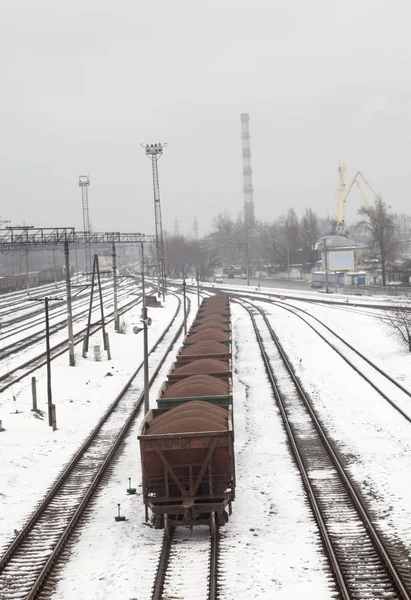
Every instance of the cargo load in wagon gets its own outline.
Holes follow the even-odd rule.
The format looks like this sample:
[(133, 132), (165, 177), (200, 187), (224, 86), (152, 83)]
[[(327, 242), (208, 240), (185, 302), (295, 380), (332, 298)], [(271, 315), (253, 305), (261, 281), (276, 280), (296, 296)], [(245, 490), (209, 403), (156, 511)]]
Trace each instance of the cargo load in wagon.
[(180, 363), (176, 362), (172, 364), (167, 376), (168, 381), (172, 383), (195, 374), (208, 374), (221, 379), (227, 379), (231, 378), (231, 362), (217, 360), (213, 358), (204, 358), (186, 363)]
[(191, 375), (174, 383), (166, 381), (162, 386), (157, 401), (158, 408), (172, 408), (179, 405), (194, 400), (198, 400), (222, 407), (227, 407), (232, 405), (232, 385), (231, 378), (227, 380), (222, 380), (207, 374)]
[(231, 360), (232, 355), (231, 353), (230, 346), (213, 341), (202, 341), (183, 347), (178, 354), (176, 358), (177, 364), (189, 362), (203, 358), (210, 358), (227, 361)]

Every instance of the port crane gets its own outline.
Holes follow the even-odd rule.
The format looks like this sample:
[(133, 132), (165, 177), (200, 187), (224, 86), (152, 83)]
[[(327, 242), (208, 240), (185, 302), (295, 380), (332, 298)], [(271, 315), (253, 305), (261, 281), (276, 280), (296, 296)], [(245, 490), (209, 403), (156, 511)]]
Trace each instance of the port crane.
[(333, 223), (333, 234), (344, 235), (345, 233), (345, 225), (344, 210), (346, 201), (354, 185), (356, 185), (361, 195), (363, 202), (366, 207), (369, 207), (369, 203), (360, 184), (359, 178), (361, 178), (376, 199), (378, 196), (364, 176), (361, 171), (357, 171), (352, 180), (344, 196), (345, 187), (344, 176), (345, 169), (344, 164), (341, 160), (339, 167), (339, 191), (338, 210), (337, 217)]

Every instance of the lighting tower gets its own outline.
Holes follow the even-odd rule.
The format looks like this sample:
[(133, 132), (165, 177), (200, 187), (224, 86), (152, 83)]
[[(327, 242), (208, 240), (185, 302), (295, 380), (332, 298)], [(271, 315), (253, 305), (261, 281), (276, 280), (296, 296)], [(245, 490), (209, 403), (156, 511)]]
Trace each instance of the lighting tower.
[(250, 137), (249, 126), (250, 117), (248, 113), (243, 113), (240, 115), (241, 125), (242, 151), (243, 167), (243, 181), (244, 203), (244, 220), (247, 231), (253, 228), (255, 223), (255, 219), (253, 197), (252, 172), (251, 161)]
[[(90, 183), (89, 177), (84, 175), (79, 177), (79, 186), (81, 187), (82, 197), (83, 225), (84, 232), (90, 233), (91, 229), (90, 224), (89, 212), (88, 195), (88, 187)], [(85, 249), (85, 268), (86, 274), (90, 274), (92, 270), (92, 260), (91, 245), (86, 236)]]
[(158, 144), (142, 145), (145, 149), (145, 153), (150, 159), (152, 163), (153, 186), (155, 214), (156, 244), (157, 256), (157, 271), (160, 288), (160, 279), (161, 281), (161, 289), (164, 302), (165, 299), (166, 283), (165, 256), (161, 213), (160, 194), (158, 172), (158, 161), (163, 153), (163, 148), (167, 146), (167, 144), (156, 143)]

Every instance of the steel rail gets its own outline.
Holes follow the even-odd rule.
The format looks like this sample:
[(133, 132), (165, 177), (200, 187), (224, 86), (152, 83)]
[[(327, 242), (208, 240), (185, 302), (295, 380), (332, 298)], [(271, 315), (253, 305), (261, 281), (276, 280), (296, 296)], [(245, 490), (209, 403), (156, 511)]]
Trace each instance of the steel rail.
[(219, 540), (219, 536), (218, 529), (216, 526), (215, 535), (211, 537), (210, 560), (209, 585), (209, 589), (208, 600), (217, 600), (218, 588), (217, 586), (218, 582), (218, 560)]
[[(252, 298), (253, 300), (272, 304), (295, 315), (303, 321), (353, 369), (359, 375), (374, 389), (398, 412), (408, 421), (411, 423), (411, 417), (404, 411), (384, 392), (368, 377), (362, 372), (360, 368), (353, 364), (350, 359), (343, 354), (334, 344), (323, 335), (310, 323), (295, 311), (300, 311), (317, 322), (334, 336), (391, 383), (411, 398), (411, 392), (353, 346), (319, 319), (302, 308), (291, 306), (287, 306), (275, 300), (267, 298), (260, 298), (244, 294), (244, 298)], [(233, 294), (227, 294), (234, 299), (240, 297), (237, 293)]]
[[(19, 340), (1, 348), (0, 349), (0, 360), (10, 356), (43, 340), (46, 336), (43, 329), (34, 333), (25, 340)], [(3, 340), (29, 330), (40, 325), (44, 325), (44, 308), (41, 308), (41, 315), (35, 322), (23, 324), (24, 325), (2, 336)], [(76, 311), (73, 316), (73, 323), (78, 321), (88, 314), (88, 308), (82, 309), (90, 303), (87, 297), (84, 301), (76, 305)], [(65, 318), (50, 326), (50, 335), (53, 335), (63, 329), (67, 326), (67, 319)], [(51, 315), (50, 319), (56, 319), (61, 316), (66, 315), (66, 308)], [(119, 301), (131, 295), (130, 291), (125, 291), (117, 297)], [(103, 298), (106, 305), (110, 304), (111, 296), (106, 294)], [(93, 311), (97, 312), (99, 307), (95, 306)]]
[[(170, 552), (173, 540), (174, 528), (170, 528), (168, 535), (164, 533), (160, 555), (152, 592), (151, 600), (163, 600), (163, 594), (166, 575), (169, 566)], [(209, 567), (209, 585), (208, 589), (207, 600), (217, 600), (218, 563), (218, 529), (215, 536), (211, 535), (210, 529), (210, 544)]]
[(151, 600), (163, 600), (163, 591), (169, 560), (173, 534), (173, 528), (171, 528), (168, 535), (164, 533), (158, 566), (157, 569), (152, 592)]
[(411, 392), (408, 390), (364, 355), (338, 334), (316, 317), (310, 314), (302, 308), (285, 306), (275, 301), (264, 301), (269, 302), (282, 309), (287, 311), (296, 316), (305, 323), (355, 371), (368, 383), (397, 411), (408, 421), (411, 423), (411, 417), (405, 412), (367, 376), (362, 372), (360, 368), (353, 364), (349, 358), (347, 357), (329, 340), (301, 315), (294, 311), (300, 311), (317, 322), (351, 350), (390, 382), (411, 398)]
[[(217, 292), (221, 292), (228, 295), (237, 296), (244, 298), (248, 297), (255, 300), (267, 298), (277, 298), (279, 299), (284, 296), (285, 289), (282, 293), (270, 292), (256, 292), (252, 293), (241, 290), (237, 291), (233, 289), (233, 286), (216, 286), (214, 284), (212, 288), (203, 288), (204, 290), (208, 290), (213, 294)], [(327, 305), (347, 307), (347, 302), (336, 300), (337, 301), (311, 298), (306, 298), (298, 296), (294, 296), (286, 292), (287, 299), (315, 304), (323, 304)], [(361, 303), (359, 304), (348, 304), (348, 307), (353, 307), (366, 308), (378, 310), (390, 310), (397, 305), (393, 304), (380, 304), (382, 305)], [(195, 285), (187, 284), (187, 288), (197, 289)]]
[[(15, 373), (28, 366), (33, 365), (31, 368), (9, 382), (0, 387), (0, 393), (17, 383), (32, 373), (46, 364), (46, 352), (44, 352), (39, 355), (31, 359), (2, 375), (0, 375), (0, 381), (3, 381)], [(66, 339), (51, 348), (52, 355), (51, 360), (53, 360), (68, 351), (67, 343), (67, 339)], [(141, 299), (136, 299), (119, 309), (119, 315), (122, 315), (136, 306), (141, 303)], [(78, 345), (83, 340), (83, 336), (86, 331), (86, 327), (74, 334), (74, 345)], [(93, 324), (90, 331), (91, 336), (102, 328), (101, 319), (94, 324)], [(114, 321), (114, 313), (110, 313), (105, 320), (105, 325), (113, 321)]]
[[(119, 447), (124, 440), (143, 403), (144, 392), (142, 392), (132, 411), (121, 429), (114, 443), (102, 463), (90, 486), (67, 525), (62, 535), (52, 551), (48, 559), (26, 599), (31, 600), (36, 598), (69, 537), (75, 528), (96, 489), (116, 454)], [(114, 411), (119, 402), (127, 392), (136, 376), (141, 370), (144, 363), (142, 362), (135, 371), (119, 394), (78, 451), (64, 470), (46, 496), (0, 560), (0, 574), (35, 524), (55, 497), (86, 451), (94, 441), (102, 427)], [(150, 379), (150, 387), (155, 380), (167, 357), (181, 333), (184, 324), (181, 324), (166, 350)], [(151, 349), (150, 354), (154, 352), (159, 346), (175, 321), (181, 308), (181, 299), (178, 298), (179, 302), (175, 314), (167, 327)]]
[[(411, 600), (410, 596), (398, 572), (365, 509), (329, 440), (313, 408), (309, 399), (296, 376), (289, 360), (263, 310), (246, 300), (249, 305), (261, 315), (292, 380), (301, 400), (302, 400), (323, 443), (360, 516), (400, 595), (403, 600)], [(293, 431), (284, 408), (282, 398), (277, 386), (272, 368), (253, 314), (250, 309), (240, 301), (236, 300), (250, 315), (270, 382), (272, 386), (293, 450), (298, 465), (300, 469), (310, 502), (317, 519), (317, 509), (313, 509), (316, 503), (315, 494), (310, 482), (294, 437)], [(344, 600), (349, 600), (350, 596), (347, 588), (336, 556), (333, 549), (331, 561), (339, 585), (343, 584), (341, 590)], [(331, 544), (326, 527), (321, 515), (320, 526), (321, 534), (328, 550)]]
[[(27, 327), (34, 326), (37, 322), (41, 322), (41, 318), (35, 318), (45, 313), (43, 308), (36, 308), (36, 305), (33, 301), (37, 296), (29, 296), (28, 304), (10, 311), (11, 314), (25, 310), (30, 306), (35, 309), (29, 312), (9, 320), (0, 322), (3, 331), (7, 330), (7, 334), (3, 335), (3, 339), (14, 336), (17, 328), (12, 327), (18, 323), (23, 329), (18, 330), (21, 331)], [(66, 312), (65, 307), (67, 302), (65, 297), (61, 297), (60, 301), (55, 301), (51, 307), (50, 314), (50, 318), (55, 318)], [(89, 291), (86, 289), (72, 297), (73, 308), (79, 308), (79, 306), (86, 305), (89, 298)], [(107, 286), (102, 286), (103, 298), (109, 298), (112, 294), (112, 283), (111, 287)], [(59, 292), (54, 289), (50, 293), (52, 296)], [(44, 298), (47, 294), (42, 294), (38, 297)], [(27, 323), (25, 322), (33, 320), (33, 323)], [(63, 292), (66, 293), (64, 288)], [(63, 308), (64, 310), (59, 310)]]

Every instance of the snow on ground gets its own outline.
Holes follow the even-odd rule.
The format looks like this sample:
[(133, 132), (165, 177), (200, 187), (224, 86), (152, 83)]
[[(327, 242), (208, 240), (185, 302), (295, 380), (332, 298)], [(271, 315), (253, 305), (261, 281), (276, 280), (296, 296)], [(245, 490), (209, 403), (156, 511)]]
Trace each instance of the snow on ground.
[[(82, 597), (92, 600), (121, 600), (128, 599), (149, 600), (160, 554), (163, 532), (152, 528), (144, 522), (144, 511), (141, 487), (141, 466), (137, 437), (142, 418), (140, 415), (131, 429), (112, 474), (107, 480), (104, 488), (97, 493), (93, 502), (93, 510), (83, 528), (81, 536), (72, 548), (70, 561), (66, 565), (52, 600), (69, 600)], [(156, 399), (162, 384), (183, 340), (182, 335), (176, 343), (170, 356), (162, 367), (156, 380), (150, 390), (150, 408), (156, 408)], [(117, 523), (113, 520), (117, 509), (117, 503), (121, 503), (122, 513), (128, 518), (125, 522)], [(197, 304), (195, 296), (188, 294), (193, 304), (187, 322), (191, 323), (197, 310)], [(136, 495), (129, 496), (126, 492), (129, 476), (137, 490)]]
[[(265, 302), (261, 306), (271, 315), (270, 320), (293, 364), (321, 419), (345, 459), (353, 478), (358, 484), (369, 501), (381, 528), (394, 539), (402, 539), (411, 558), (411, 481), (404, 476), (411, 469), (411, 425), (357, 374), (306, 325), (300, 319), (278, 307), (268, 307)], [(402, 357), (402, 351), (394, 346), (387, 350), (387, 336), (380, 323), (361, 316), (363, 327), (359, 326), (358, 316), (347, 313), (333, 314), (323, 308), (328, 325), (332, 322), (336, 332), (346, 335), (354, 345), (372, 344), (384, 367), (384, 356), (387, 351), (391, 353), (389, 363), (394, 361), (395, 355)], [(404, 370), (400, 375), (409, 383), (409, 374)], [(411, 360), (411, 356), (404, 360), (403, 367)], [(363, 341), (367, 335), (370, 341)], [(344, 332), (340, 331), (344, 322)]]
[[(54, 433), (48, 425), (46, 398), (46, 367), (39, 368), (34, 374), (37, 378), (38, 408), (44, 411), (44, 418), (38, 418), (31, 410), (32, 403), (30, 378), (26, 378), (0, 395), (0, 415), (5, 431), (0, 434), (0, 547), (10, 540), (15, 528), (20, 528), (58, 474), (90, 432), (106, 409), (112, 402), (142, 360), (143, 354), (143, 341), (142, 334), (135, 335), (132, 331), (133, 324), (139, 324), (141, 309), (138, 305), (124, 317), (128, 325), (125, 335), (114, 333), (113, 324), (108, 325), (112, 358), (109, 362), (103, 349), (101, 361), (95, 362), (93, 355), (93, 346), (98, 343), (102, 348), (102, 334), (98, 331), (91, 339), (88, 359), (82, 359), (80, 346), (76, 347), (76, 367), (69, 367), (67, 352), (52, 362), (52, 377), (53, 401), (56, 405), (58, 430)], [(165, 308), (148, 309), (153, 322), (149, 330), (149, 345), (153, 345), (173, 316), (177, 307), (177, 298), (168, 296)]]
[(329, 294), (308, 290), (300, 290), (293, 288), (287, 288), (286, 282), (284, 282), (284, 288), (270, 287), (264, 287), (262, 279), (262, 284), (259, 288), (253, 285), (247, 286), (225, 284), (216, 286), (214, 283), (201, 282), (201, 289), (212, 291), (214, 287), (224, 292), (236, 293), (240, 294), (241, 292), (250, 294), (277, 297), (282, 295), (290, 299), (298, 300), (305, 299), (321, 302), (343, 302), (349, 305), (355, 305), (359, 306), (364, 304), (369, 305), (375, 304), (378, 305), (392, 305), (401, 301), (401, 296), (385, 296), (381, 295), (375, 296), (361, 296), (342, 294), (337, 293)]
[(221, 529), (221, 540), (219, 561), (221, 577), (220, 597), (224, 600), (242, 600), (275, 598), (287, 600), (314, 598), (318, 600), (332, 598), (335, 593), (335, 586), (322, 547), (321, 539), (296, 466), (291, 455), (280, 414), (273, 398), (251, 322), (245, 310), (233, 303), (233, 337), (235, 342), (234, 415), (237, 488), (232, 517), (227, 525)]
[[(388, 373), (404, 386), (411, 391), (411, 353), (401, 345), (388, 326), (380, 320), (380, 316), (385, 313), (381, 311), (372, 311), (366, 314), (359, 308), (352, 308), (344, 311), (344, 307), (339, 308), (305, 303), (296, 301), (288, 303), (302, 308), (322, 321), (382, 369)], [(411, 399), (409, 399), (410, 408), (411, 410)]]
[[(31, 359), (37, 357), (39, 353), (44, 352), (45, 346), (44, 339), (19, 352), (13, 354), (2, 361), (2, 368), (1, 373), (4, 374)], [(88, 315), (86, 305), (89, 302), (77, 305), (73, 309), (73, 330), (75, 335), (86, 326)], [(22, 331), (11, 337), (6, 340), (0, 335), (0, 340), (2, 343), (2, 347), (7, 346), (18, 341), (27, 339), (31, 335), (36, 332), (44, 332), (45, 326), (43, 317), (40, 324), (35, 325), (26, 331)], [(53, 333), (52, 331), (50, 338), (52, 346), (57, 345), (67, 339), (67, 328), (64, 327)], [(119, 303), (119, 309), (122, 305), (131, 301), (136, 298), (136, 291), (130, 290), (128, 294), (124, 295)], [(104, 312), (107, 317), (113, 310), (113, 299), (111, 297), (104, 299)], [(92, 315), (92, 324), (101, 318), (100, 309), (95, 300)], [(50, 327), (62, 322), (61, 315), (52, 317), (49, 319)]]

